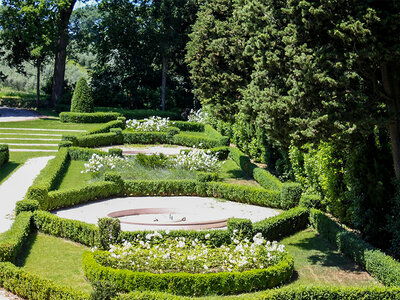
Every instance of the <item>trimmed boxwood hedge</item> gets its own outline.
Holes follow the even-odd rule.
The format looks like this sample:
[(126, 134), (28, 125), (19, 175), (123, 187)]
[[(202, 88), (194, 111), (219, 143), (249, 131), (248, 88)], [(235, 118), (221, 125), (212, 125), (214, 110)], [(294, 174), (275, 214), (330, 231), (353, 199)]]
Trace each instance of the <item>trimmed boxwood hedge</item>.
[(129, 144), (169, 144), (170, 141), (167, 132), (144, 132), (125, 130), (121, 133), (123, 134), (124, 143)]
[(85, 135), (97, 134), (102, 133), (106, 133), (110, 132), (110, 129), (115, 128), (119, 128), (124, 129), (125, 125), (123, 121), (121, 120), (114, 120), (101, 125), (98, 127), (87, 132)]
[(74, 220), (64, 219), (45, 211), (35, 211), (33, 214), (33, 222), (35, 226), (40, 232), (54, 236), (71, 240), (79, 243), (84, 245), (92, 247), (98, 245), (98, 240), (99, 230), (97, 226), (90, 224)]
[(340, 251), (351, 258), (360, 265), (365, 268), (365, 270), (382, 283), (387, 286), (393, 286), (400, 287), (400, 263), (391, 257), (385, 254), (381, 251), (363, 240), (355, 233), (347, 230), (320, 211), (315, 209), (310, 209), (310, 219), (311, 223), (316, 230), (327, 239), (338, 247)]
[(204, 132), (205, 128), (205, 125), (201, 123), (184, 121), (173, 121), (172, 124), (175, 128), (176, 127), (182, 131), (200, 132)]
[[(56, 154), (55, 158), (51, 159), (41, 171), (34, 181), (33, 186), (41, 186), (45, 188), (50, 191), (56, 188), (62, 179), (69, 165), (70, 158), (68, 152), (68, 148), (62, 148)], [(28, 193), (29, 195), (29, 190)]]
[(268, 189), (281, 190), (282, 184), (278, 178), (273, 175), (268, 171), (259, 167), (251, 162), (250, 158), (247, 156), (237, 148), (232, 148), (231, 146), (229, 157), (234, 161), (235, 161), (238, 166), (246, 173), (252, 177), (264, 188)]
[(9, 161), (9, 149), (8, 145), (0, 144), (0, 167)]
[(69, 147), (68, 149), (68, 153), (70, 157), (71, 160), (76, 160), (87, 161), (91, 158), (93, 154), (96, 154), (100, 156), (104, 156), (109, 155), (109, 152), (87, 148), (79, 147)]
[(4, 262), (0, 264), (0, 286), (14, 294), (24, 298), (24, 299), (37, 300), (89, 300), (90, 296), (84, 293), (65, 286), (58, 285), (51, 281), (29, 273), (8, 262)]
[[(337, 287), (325, 286), (321, 287), (315, 286), (298, 286), (294, 287), (285, 287), (252, 294), (247, 294), (236, 296), (227, 296), (223, 298), (219, 297), (218, 299), (230, 300), (245, 299), (252, 299), (256, 300), (260, 299), (269, 300), (297, 300), (301, 299), (306, 300), (344, 300), (358, 300), (363, 299), (365, 300), (400, 299), (400, 289), (396, 288), (370, 287), (372, 288), (342, 287)], [(159, 292), (141, 291), (134, 291), (128, 294), (121, 294), (112, 299), (117, 300), (171, 300), (182, 300), (193, 299), (188, 297)], [(207, 298), (209, 300), (217, 298)], [(197, 298), (200, 300), (205, 298)]]
[(278, 264), (265, 269), (259, 269), (240, 272), (224, 272), (204, 274), (178, 273), (173, 273), (155, 274), (147, 272), (136, 272), (129, 270), (116, 269), (104, 266), (99, 263), (106, 253), (100, 251), (95, 253), (89, 252), (84, 253), (83, 258), (83, 265), (84, 273), (87, 279), (92, 282), (99, 281), (112, 281), (115, 286), (121, 291), (128, 292), (134, 290), (146, 290), (161, 291), (183, 295), (220, 295), (235, 294), (269, 288), (277, 286), (285, 282), (291, 278), (294, 268), (294, 259), (290, 254), (286, 254), (282, 260)]
[(59, 114), (60, 120), (61, 122), (68, 123), (102, 123), (111, 122), (109, 121), (117, 120), (117, 118), (121, 116), (119, 113), (111, 112), (99, 112), (89, 113), (69, 112), (63, 112)]
[(8, 261), (10, 262), (14, 262), (21, 249), (23, 245), (27, 239), (31, 230), (31, 224), (32, 212), (21, 212), (16, 218), (10, 229), (4, 233), (0, 234), (0, 262)]
[(103, 181), (105, 182), (97, 182), (78, 188), (68, 189), (60, 191), (55, 191), (49, 192), (47, 197), (44, 199), (44, 203), (40, 203), (40, 207), (46, 210), (51, 210), (68, 207), (78, 204), (96, 200), (103, 199), (120, 194), (120, 188), (117, 183)]

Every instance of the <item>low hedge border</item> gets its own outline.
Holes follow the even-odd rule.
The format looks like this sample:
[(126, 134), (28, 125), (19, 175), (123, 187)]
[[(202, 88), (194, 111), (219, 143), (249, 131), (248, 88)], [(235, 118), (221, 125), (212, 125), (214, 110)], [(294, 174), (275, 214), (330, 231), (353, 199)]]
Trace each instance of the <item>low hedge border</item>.
[(9, 149), (8, 145), (2, 144), (0, 144), (0, 167), (9, 161)]
[[(91, 148), (103, 146), (115, 145), (119, 145), (124, 143), (124, 138), (122, 132), (120, 128), (111, 128), (111, 132), (86, 135), (62, 135), (62, 142), (68, 142), (72, 143), (72, 146), (85, 147)], [(119, 129), (119, 131), (116, 130)]]
[(101, 125), (100, 126), (85, 133), (85, 135), (97, 134), (102, 133), (106, 133), (110, 132), (110, 129), (115, 128), (119, 128), (124, 129), (125, 125), (123, 121), (118, 119), (118, 120), (111, 121)]
[(281, 190), (282, 184), (278, 178), (273, 175), (268, 171), (259, 167), (251, 162), (250, 158), (242, 152), (237, 148), (231, 147), (229, 157), (246, 173), (252, 177), (263, 187), (267, 189)]
[(204, 132), (205, 130), (205, 125), (201, 123), (184, 121), (174, 121), (173, 120), (172, 125), (182, 131), (200, 132)]
[(14, 262), (22, 247), (25, 242), (29, 236), (31, 229), (31, 224), (32, 212), (21, 212), (16, 218), (10, 229), (4, 233), (0, 234), (0, 262), (4, 262), (6, 261), (10, 262)]
[(113, 112), (101, 112), (89, 113), (67, 112), (62, 112), (59, 114), (60, 120), (61, 122), (70, 123), (104, 123), (112, 121), (117, 120), (117, 118), (121, 116), (119, 113)]
[(204, 274), (178, 273), (173, 273), (155, 274), (147, 272), (136, 272), (128, 270), (115, 269), (101, 265), (98, 260), (105, 252), (86, 252), (83, 256), (83, 265), (84, 273), (87, 279), (92, 282), (99, 281), (112, 281), (118, 290), (125, 292), (136, 290), (146, 290), (161, 291), (183, 295), (196, 295), (194, 296), (216, 294), (220, 295), (235, 294), (275, 287), (285, 282), (291, 278), (294, 268), (294, 258), (289, 254), (285, 255), (283, 259), (278, 264), (265, 269), (252, 270), (241, 272), (225, 272)]
[(51, 281), (29, 273), (8, 262), (0, 263), (0, 286), (14, 294), (15, 294), (25, 299), (36, 300), (52, 299), (57, 300), (90, 300), (90, 295), (84, 293), (70, 288), (58, 285)]
[(322, 212), (316, 209), (310, 209), (310, 221), (313, 227), (323, 236), (331, 242), (336, 245), (339, 250), (363, 267), (369, 273), (375, 278), (381, 282), (386, 286), (391, 286), (400, 287), (400, 263), (391, 257), (385, 254), (381, 251), (363, 240), (356, 234), (347, 230)]
[[(64, 175), (67, 168), (69, 164), (70, 159), (67, 148), (62, 148), (56, 154), (55, 158), (51, 159), (36, 178), (34, 181), (33, 186), (41, 186), (45, 188), (50, 191), (56, 188)], [(29, 189), (27, 194), (29, 199)]]
[[(369, 288), (344, 287), (316, 286), (298, 286), (296, 287), (285, 287), (262, 292), (238, 296), (212, 297), (203, 298), (202, 297), (196, 299), (201, 300), (206, 299), (210, 300), (221, 299), (227, 300), (244, 299), (252, 299), (256, 300), (260, 299), (269, 300), (297, 300), (301, 299), (308, 300), (340, 300), (344, 299), (349, 300), (358, 300), (363, 299), (365, 300), (400, 299), (400, 289), (396, 288), (373, 287)], [(182, 300), (193, 299), (188, 297), (159, 292), (139, 291), (135, 291), (128, 294), (121, 294), (112, 299), (115, 300)]]
[(95, 225), (73, 220), (61, 218), (48, 212), (38, 210), (33, 213), (33, 223), (36, 228), (41, 232), (50, 235), (71, 240), (87, 246), (92, 247), (98, 245), (99, 228)]

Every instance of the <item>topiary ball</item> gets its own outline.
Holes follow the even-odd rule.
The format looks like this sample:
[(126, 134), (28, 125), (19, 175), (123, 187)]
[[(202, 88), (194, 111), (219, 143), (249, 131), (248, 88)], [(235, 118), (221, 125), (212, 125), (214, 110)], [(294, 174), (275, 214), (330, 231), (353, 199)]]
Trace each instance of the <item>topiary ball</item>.
[(87, 113), (91, 113), (94, 112), (94, 106), (93, 99), (91, 95), (91, 92), (89, 88), (85, 78), (81, 77), (78, 81), (75, 88), (72, 100), (71, 101), (71, 112)]

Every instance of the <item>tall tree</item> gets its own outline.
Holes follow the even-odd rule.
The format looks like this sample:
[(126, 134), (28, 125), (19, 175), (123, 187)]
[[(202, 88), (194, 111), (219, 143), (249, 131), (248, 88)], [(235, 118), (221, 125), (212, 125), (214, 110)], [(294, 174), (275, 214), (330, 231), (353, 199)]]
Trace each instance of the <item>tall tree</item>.
[(234, 116), (238, 110), (238, 104), (241, 98), (240, 89), (245, 87), (249, 81), (253, 62), (251, 58), (243, 56), (245, 44), (247, 38), (238, 23), (238, 17), (241, 13), (241, 9), (243, 5), (244, 1), (238, 0), (206, 0), (200, 7), (187, 48), (187, 54), (186, 58), (188, 63), (195, 94), (203, 105), (208, 105), (214, 115), (223, 120), (233, 122)]
[(55, 33), (54, 22), (55, 16), (52, 10), (52, 2), (44, 0), (31, 0), (27, 1), (15, 0), (4, 0), (1, 12), (0, 23), (1, 29), (1, 36), (3, 47), (8, 50), (7, 54), (5, 58), (10, 66), (15, 68), (21, 73), (25, 73), (24, 63), (28, 62), (32, 64), (36, 67), (36, 103), (39, 107), (40, 95), (40, 75), (44, 61), (53, 53)]
[(56, 27), (57, 25), (57, 39), (55, 49), (54, 76), (53, 77), (52, 90), (51, 100), (53, 107), (62, 98), (63, 88), (64, 83), (65, 69), (67, 53), (67, 48), (69, 41), (68, 28), (70, 19), (76, 0), (56, 0), (55, 9), (57, 16)]

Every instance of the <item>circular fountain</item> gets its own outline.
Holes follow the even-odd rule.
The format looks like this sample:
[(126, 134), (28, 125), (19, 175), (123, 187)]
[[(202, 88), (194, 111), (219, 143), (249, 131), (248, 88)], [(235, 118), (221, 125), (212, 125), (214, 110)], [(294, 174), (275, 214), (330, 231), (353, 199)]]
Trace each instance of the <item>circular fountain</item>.
[(161, 227), (165, 229), (171, 228), (172, 229), (179, 229), (194, 230), (203, 229), (222, 228), (227, 226), (228, 217), (220, 216), (215, 216), (215, 213), (210, 216), (214, 215), (214, 217), (209, 218), (205, 217), (211, 214), (205, 210), (199, 211), (187, 210), (175, 208), (141, 208), (139, 209), (134, 209), (122, 210), (109, 213), (107, 216), (114, 218), (118, 218), (122, 224), (129, 224), (138, 226)]

